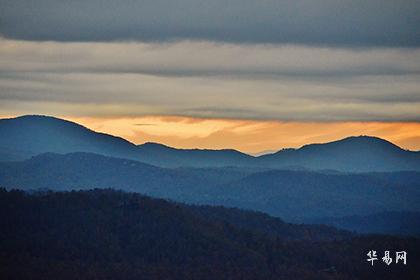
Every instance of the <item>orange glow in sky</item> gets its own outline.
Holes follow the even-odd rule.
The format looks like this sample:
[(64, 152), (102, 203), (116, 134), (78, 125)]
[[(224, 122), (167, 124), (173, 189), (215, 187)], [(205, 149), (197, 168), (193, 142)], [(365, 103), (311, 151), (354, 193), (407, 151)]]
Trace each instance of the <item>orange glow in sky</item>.
[[(323, 143), (338, 140), (350, 136), (368, 135), (383, 138), (405, 149), (416, 151), (420, 151), (420, 122), (295, 122), (225, 119), (208, 119), (174, 116), (113, 117), (91, 117), (57, 116), (64, 119), (78, 123), (95, 131), (122, 137), (136, 144), (141, 144), (147, 142), (155, 142), (178, 148), (220, 149), (231, 148), (251, 154), (260, 152), (275, 151), (285, 148), (298, 148), (306, 144), (317, 143)], [(4, 115), (0, 118), (9, 118), (17, 116)]]
[(367, 135), (381, 137), (398, 145), (403, 148), (413, 150), (420, 150), (420, 123), (416, 122), (292, 122), (220, 119), (206, 119), (172, 116), (147, 116), (143, 117), (105, 118), (93, 117), (63, 117), (69, 120), (74, 121), (94, 130), (122, 137), (134, 143), (139, 144), (146, 142), (156, 142), (179, 148), (203, 148), (214, 149), (233, 148), (244, 152), (253, 153), (264, 151), (271, 151), (289, 147), (297, 148), (310, 143), (322, 143), (340, 139), (350, 136)]

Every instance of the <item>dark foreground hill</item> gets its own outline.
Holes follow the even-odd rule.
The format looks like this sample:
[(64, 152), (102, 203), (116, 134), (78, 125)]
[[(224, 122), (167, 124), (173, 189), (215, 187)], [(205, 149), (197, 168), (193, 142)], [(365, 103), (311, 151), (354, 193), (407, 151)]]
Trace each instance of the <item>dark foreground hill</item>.
[[(229, 214), (230, 209), (217, 209), (192, 207), (149, 198), (140, 195), (104, 190), (63, 193), (37, 193), (30, 195), (17, 191), (0, 191), (0, 279), (242, 279), (417, 279), (420, 272), (419, 263), (420, 239), (379, 236), (352, 237), (342, 232), (324, 228), (326, 232), (336, 236), (337, 240), (325, 239), (311, 239), (300, 233), (287, 240), (287, 227), (296, 228), (292, 225), (283, 225), (284, 229), (277, 232), (267, 229), (266, 216), (259, 222), (253, 222), (257, 229), (251, 229), (242, 223), (248, 215), (250, 220), (259, 219), (257, 214), (237, 211)], [(380, 258), (385, 250), (395, 251), (406, 250), (408, 255), (407, 265), (393, 263), (388, 267), (379, 259), (373, 267), (366, 260), (368, 250), (376, 250)], [(282, 224), (281, 220), (273, 220), (274, 224)], [(221, 219), (226, 214), (230, 217)], [(220, 211), (226, 212), (220, 216)]]
[(122, 138), (95, 132), (75, 123), (56, 118), (43, 116), (24, 116), (16, 118), (0, 120), (0, 161), (10, 161), (23, 160), (39, 154), (48, 152), (59, 153), (89, 152), (109, 156), (135, 160), (161, 167), (224, 167), (228, 166), (291, 169), (310, 169), (317, 170), (332, 169), (344, 172), (402, 171), (407, 170), (420, 171), (420, 152), (408, 151), (380, 138), (364, 136), (347, 138), (329, 143), (307, 145), (299, 149), (288, 149), (272, 154), (255, 157), (231, 149), (219, 150), (177, 149), (154, 143), (148, 143), (137, 146)]
[(376, 173), (358, 174), (279, 170), (262, 171), (248, 168), (209, 168), (201, 169), (193, 168), (171, 169), (161, 168), (126, 159), (120, 159), (84, 153), (62, 154), (44, 154), (22, 162), (0, 163), (0, 186), (7, 188), (64, 190), (102, 188), (115, 188), (183, 202), (229, 206), (256, 210), (287, 219), (326, 217), (337, 217), (355, 215), (368, 215), (385, 211), (420, 211), (420, 173), (414, 172)]

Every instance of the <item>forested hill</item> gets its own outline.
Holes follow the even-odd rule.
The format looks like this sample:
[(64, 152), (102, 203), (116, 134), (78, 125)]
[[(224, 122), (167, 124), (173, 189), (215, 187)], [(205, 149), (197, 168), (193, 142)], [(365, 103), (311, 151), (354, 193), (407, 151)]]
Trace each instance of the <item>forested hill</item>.
[[(188, 206), (128, 193), (106, 190), (101, 190), (58, 193), (36, 193), (29, 195), (21, 191), (8, 191), (0, 189), (0, 279), (205, 279), (417, 279), (420, 272), (419, 262), (420, 240), (412, 238), (399, 238), (383, 236), (361, 236), (353, 237), (348, 233), (325, 227), (297, 227), (257, 213), (221, 208)], [(406, 250), (408, 254), (408, 265), (394, 264), (389, 267), (379, 261), (373, 267), (366, 260), (366, 253), (370, 250), (376, 250), (380, 255), (385, 250)], [(312, 236), (305, 234), (312, 231)]]

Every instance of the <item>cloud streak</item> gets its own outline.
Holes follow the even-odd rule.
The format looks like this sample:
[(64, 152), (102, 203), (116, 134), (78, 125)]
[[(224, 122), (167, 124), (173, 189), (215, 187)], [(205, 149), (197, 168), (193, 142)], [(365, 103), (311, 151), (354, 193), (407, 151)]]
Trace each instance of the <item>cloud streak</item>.
[(420, 48), (408, 49), (386, 48), (358, 50), (287, 45), (243, 45), (208, 42), (142, 43), (73, 43), (17, 41), (2, 39), (0, 43), (0, 108), (6, 115), (24, 112), (29, 108), (32, 113), (71, 114), (130, 116), (149, 115), (181, 115), (195, 117), (319, 121), (419, 121), (420, 93)]
[(416, 0), (344, 0), (340, 1), (332, 0), (217, 0), (210, 1), (202, 0), (147, 0), (141, 1), (129, 0), (121, 1), (99, 0), (71, 1), (41, 0), (34, 1), (20, 0), (0, 0), (0, 33), (9, 38), (31, 40), (82, 41), (111, 41), (128, 40), (161, 42), (175, 40), (202, 40), (238, 43), (293, 43), (309, 45), (350, 46), (395, 46), (416, 47), (420, 46), (420, 2)]
[(1, 72), (28, 72), (32, 71), (62, 73), (82, 72), (103, 73), (131, 73), (170, 76), (204, 76), (249, 75), (262, 77), (267, 76), (310, 76), (315, 77), (375, 75), (392, 75), (415, 74), (420, 73), (420, 49), (383, 48), (358, 50), (320, 47), (308, 47), (297, 45), (254, 45), (220, 44), (212, 42), (193, 42), (189, 41), (174, 43), (79, 43), (31, 42), (8, 40), (0, 40), (0, 54), (2, 59)]

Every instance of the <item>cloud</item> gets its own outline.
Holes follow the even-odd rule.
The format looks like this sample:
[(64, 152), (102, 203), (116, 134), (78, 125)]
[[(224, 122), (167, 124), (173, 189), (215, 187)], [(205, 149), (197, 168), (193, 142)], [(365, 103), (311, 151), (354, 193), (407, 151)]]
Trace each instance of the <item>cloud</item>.
[(266, 119), (312, 121), (420, 121), (418, 110), (420, 103), (420, 49), (386, 48), (348, 49), (286, 45), (244, 45), (208, 42), (143, 43), (73, 43), (16, 41), (2, 39), (0, 44), (0, 110), (5, 114), (15, 114), (20, 112), (49, 114), (134, 116), (147, 115), (177, 115), (208, 118)]
[(18, 73), (33, 72), (70, 73), (139, 74), (159, 76), (232, 76), (271, 78), (275, 76), (293, 76), (300, 77), (304, 76), (324, 79), (329, 77), (375, 75), (397, 75), (420, 74), (420, 48), (409, 49), (399, 48), (373, 48), (360, 50), (320, 47), (308, 47), (297, 45), (244, 45), (208, 42), (193, 42), (187, 41), (172, 43), (75, 43), (35, 42), (8, 40), (0, 40), (0, 56), (2, 60), (0, 67), (0, 73), (5, 74), (13, 72)]
[(142, 1), (128, 0), (123, 1), (99, 0), (71, 1), (41, 0), (0, 0), (0, 33), (9, 38), (31, 40), (84, 41), (109, 41), (128, 40), (145, 41), (202, 40), (239, 43), (295, 43), (309, 45), (350, 46), (402, 46), (411, 47), (420, 45), (420, 2), (416, 0), (397, 1), (393, 0), (285, 0), (281, 1), (275, 0), (146, 0)]

